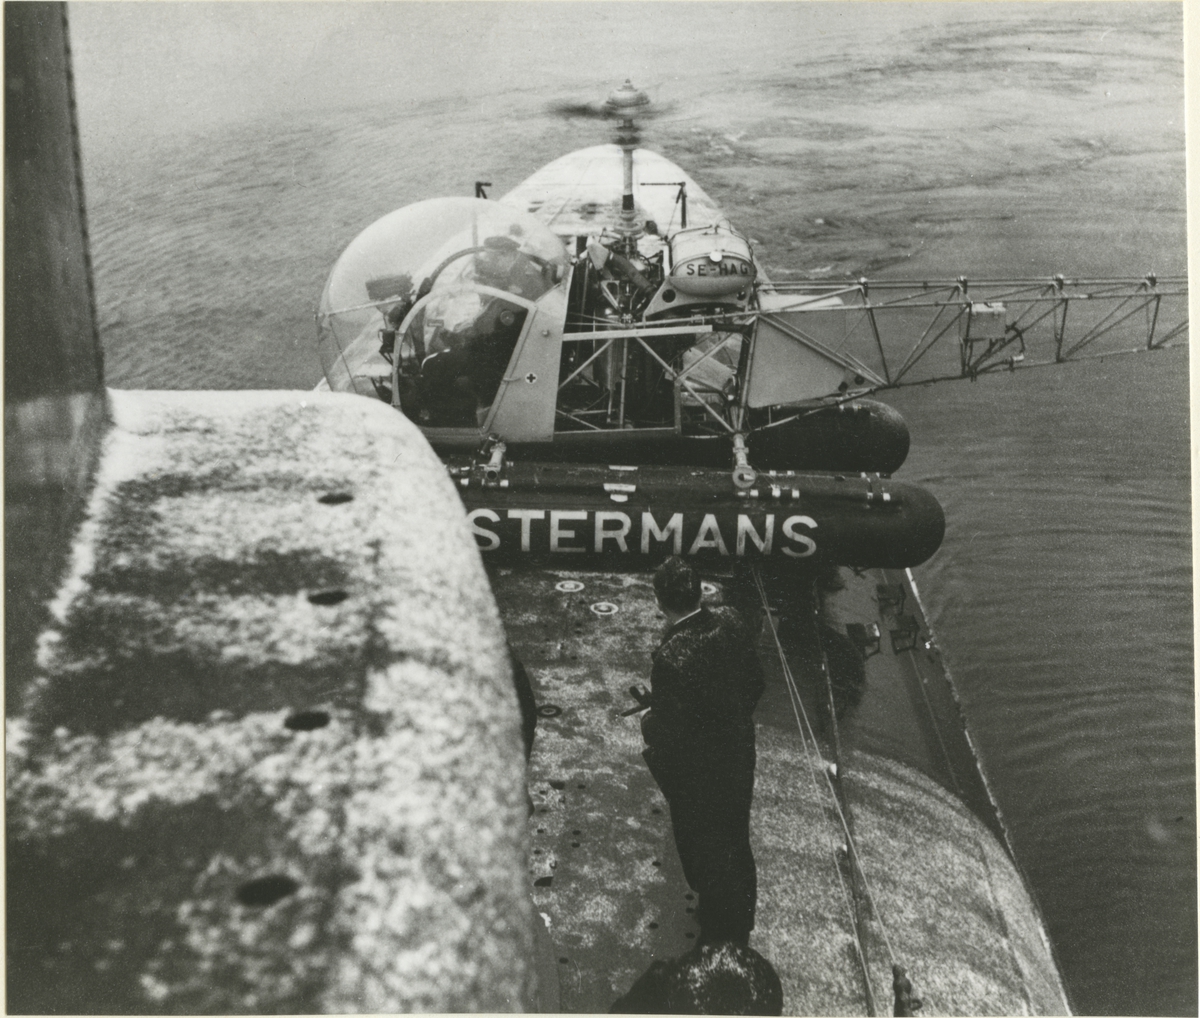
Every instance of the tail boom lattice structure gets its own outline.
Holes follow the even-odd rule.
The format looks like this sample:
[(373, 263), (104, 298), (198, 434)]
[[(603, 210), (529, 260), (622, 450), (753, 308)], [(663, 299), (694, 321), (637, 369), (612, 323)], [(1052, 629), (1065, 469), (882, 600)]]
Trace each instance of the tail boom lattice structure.
[(1089, 358), (1162, 349), (1187, 342), (1187, 278), (1147, 276), (1134, 279), (1039, 279), (908, 281), (877, 280), (784, 282), (772, 284), (776, 295), (795, 300), (765, 314), (796, 340), (858, 366), (862, 389), (876, 391), (954, 379), (973, 379), (989, 372), (1050, 365)]

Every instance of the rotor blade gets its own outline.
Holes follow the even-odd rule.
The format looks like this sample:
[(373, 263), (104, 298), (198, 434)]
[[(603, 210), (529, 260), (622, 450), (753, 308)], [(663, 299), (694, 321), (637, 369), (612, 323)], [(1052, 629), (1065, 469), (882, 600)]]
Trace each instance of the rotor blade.
[[(620, 116), (614, 113), (602, 103), (566, 100), (560, 100), (546, 105), (545, 110), (548, 115), (563, 119), (600, 120), (620, 120)], [(634, 121), (652, 120), (673, 113), (677, 108), (677, 103), (673, 102), (663, 103), (653, 102), (647, 106), (640, 108), (634, 116)]]
[(546, 112), (550, 115), (565, 119), (590, 119), (605, 120), (610, 119), (612, 115), (606, 110), (602, 104), (582, 102), (559, 101), (547, 105)]

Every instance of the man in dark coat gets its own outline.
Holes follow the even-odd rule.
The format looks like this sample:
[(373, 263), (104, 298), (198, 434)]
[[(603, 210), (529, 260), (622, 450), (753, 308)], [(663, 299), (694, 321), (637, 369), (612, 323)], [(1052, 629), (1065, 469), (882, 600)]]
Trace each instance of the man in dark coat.
[(685, 561), (675, 556), (655, 573), (656, 598), (669, 623), (660, 647), (654, 652), (650, 692), (642, 701), (651, 708), (642, 723), (646, 760), (669, 805), (676, 845), (687, 882), (698, 894), (697, 916), (701, 929), (699, 943), (727, 940), (746, 946), (753, 925), (756, 900), (756, 868), (749, 841), (749, 823), (756, 756), (752, 713), (765, 684), (748, 626), (734, 609), (701, 607), (699, 576)]

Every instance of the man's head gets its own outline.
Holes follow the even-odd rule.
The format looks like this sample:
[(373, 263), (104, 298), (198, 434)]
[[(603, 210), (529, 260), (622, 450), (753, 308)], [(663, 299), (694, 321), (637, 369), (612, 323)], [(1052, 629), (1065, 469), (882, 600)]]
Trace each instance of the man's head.
[(510, 236), (497, 235), (486, 238), (483, 243), (484, 250), (475, 257), (475, 277), (478, 282), (501, 289), (508, 289), (511, 277), (516, 266), (520, 247), (519, 243)]
[(678, 556), (673, 556), (665, 561), (656, 572), (654, 578), (654, 588), (660, 606), (666, 611), (677, 615), (689, 613), (699, 607), (701, 592), (699, 576), (685, 560)]
[(677, 958), (656, 962), (610, 1010), (615, 1013), (638, 1013), (753, 1015), (781, 1015), (783, 1008), (782, 987), (778, 976), (771, 964), (755, 950), (726, 941), (702, 945)]
[(704, 945), (684, 956), (673, 979), (669, 981), (667, 993), (668, 1012), (679, 1014), (776, 1015), (782, 1014), (782, 990), (779, 977), (769, 962), (752, 948), (739, 946), (729, 942)]

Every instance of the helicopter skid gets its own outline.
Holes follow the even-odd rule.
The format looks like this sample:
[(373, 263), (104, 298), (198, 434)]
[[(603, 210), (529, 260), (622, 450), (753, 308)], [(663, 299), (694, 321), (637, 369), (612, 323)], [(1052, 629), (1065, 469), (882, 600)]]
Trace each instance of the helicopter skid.
[[(752, 464), (762, 470), (817, 471), (890, 474), (901, 468), (909, 449), (909, 432), (901, 415), (891, 406), (874, 400), (862, 399), (851, 402), (817, 407), (774, 407), (751, 422), (754, 429), (747, 440)], [(633, 464), (669, 463), (682, 466), (724, 468), (731, 459), (727, 434), (682, 435), (670, 427), (556, 432), (551, 443), (508, 443), (509, 455), (522, 460), (593, 463), (604, 460)], [(464, 429), (421, 429), (438, 453), (445, 456), (474, 452), (479, 446), (480, 434)]]
[(481, 466), (450, 466), (479, 548), (488, 559), (584, 564), (595, 559), (612, 567), (647, 567), (669, 554), (687, 555), (709, 564), (761, 558), (788, 567), (828, 563), (860, 567), (902, 568), (924, 562), (938, 547), (944, 533), (944, 517), (938, 501), (924, 489), (871, 475), (807, 474), (791, 471), (761, 473), (751, 489), (737, 490), (726, 471), (676, 467), (617, 467), (511, 462), (491, 478)]

